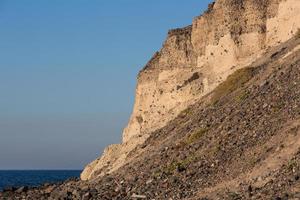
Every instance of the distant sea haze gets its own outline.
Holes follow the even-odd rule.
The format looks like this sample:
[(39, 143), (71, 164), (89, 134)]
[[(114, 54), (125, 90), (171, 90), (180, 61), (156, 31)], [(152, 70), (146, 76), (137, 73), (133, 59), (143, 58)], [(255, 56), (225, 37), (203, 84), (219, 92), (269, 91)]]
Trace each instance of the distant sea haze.
[(0, 170), (0, 191), (7, 187), (13, 186), (14, 187), (28, 186), (30, 187), (35, 186), (39, 186), (45, 183), (52, 183), (64, 181), (70, 178), (76, 178), (80, 176), (81, 170)]

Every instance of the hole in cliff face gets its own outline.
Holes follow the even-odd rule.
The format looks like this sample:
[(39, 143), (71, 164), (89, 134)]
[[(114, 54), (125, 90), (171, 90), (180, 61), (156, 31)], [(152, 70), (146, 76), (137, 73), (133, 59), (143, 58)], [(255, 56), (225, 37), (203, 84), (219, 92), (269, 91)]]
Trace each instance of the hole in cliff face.
[(197, 73), (199, 72), (197, 72), (193, 74), (192, 77), (187, 80), (187, 82), (191, 82), (200, 78), (199, 74)]
[(142, 124), (144, 120), (143, 121), (143, 117), (139, 115), (139, 116), (136, 117), (137, 120), (139, 124)]
[(185, 80), (183, 84), (181, 86), (179, 85), (175, 88), (178, 90), (179, 90), (192, 82), (200, 78), (200, 76), (198, 72), (195, 72), (189, 79)]

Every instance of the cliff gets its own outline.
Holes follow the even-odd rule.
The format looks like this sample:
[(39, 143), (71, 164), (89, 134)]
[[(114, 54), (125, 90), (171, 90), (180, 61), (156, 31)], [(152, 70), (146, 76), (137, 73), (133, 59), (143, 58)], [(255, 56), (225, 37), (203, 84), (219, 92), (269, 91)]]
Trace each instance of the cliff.
[(161, 50), (157, 52), (141, 71), (138, 76), (134, 109), (128, 124), (123, 133), (123, 144), (112, 145), (105, 150), (102, 156), (87, 166), (81, 176), (82, 180), (93, 179), (115, 171), (131, 161), (129, 154), (136, 148), (143, 145), (153, 132), (165, 126), (189, 106), (195, 103), (204, 96), (210, 93), (232, 73), (249, 65), (260, 57), (271, 48), (280, 44), (293, 37), (300, 26), (300, 5), (299, 0), (219, 0), (209, 5), (208, 10), (202, 15), (194, 19), (192, 25), (184, 28), (170, 30)]

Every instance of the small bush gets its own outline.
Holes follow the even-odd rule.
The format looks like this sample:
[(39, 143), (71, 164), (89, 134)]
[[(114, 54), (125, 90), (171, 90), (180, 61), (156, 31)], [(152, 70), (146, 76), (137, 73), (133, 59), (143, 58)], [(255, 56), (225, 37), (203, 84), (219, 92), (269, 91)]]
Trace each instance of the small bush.
[(189, 136), (186, 142), (187, 144), (191, 144), (197, 141), (202, 137), (203, 137), (203, 135), (209, 130), (205, 128), (200, 128), (202, 129), (199, 129), (195, 132)]
[(290, 160), (288, 163), (287, 168), (292, 171), (292, 170), (296, 170), (294, 169), (298, 168), (298, 163), (294, 160)]
[(244, 90), (243, 90), (235, 96), (237, 97), (235, 98), (238, 103), (242, 102), (243, 101), (249, 97), (249, 95), (248, 91)]
[(163, 169), (164, 173), (169, 174), (174, 174), (175, 171), (180, 172), (182, 172), (186, 170), (189, 164), (196, 160), (196, 157), (193, 155), (190, 156), (183, 160), (173, 162), (173, 163)]
[(281, 111), (284, 107), (284, 103), (282, 102), (277, 102), (277, 104), (273, 105), (271, 109), (271, 110), (273, 113), (277, 113)]
[(191, 114), (192, 112), (191, 108), (188, 108), (184, 110), (178, 115), (182, 118), (183, 118)]
[(157, 178), (161, 175), (161, 171), (159, 170), (157, 170), (153, 172), (152, 177)]
[(209, 155), (214, 156), (212, 155), (217, 155), (222, 149), (220, 144), (216, 144), (211, 148), (211, 152), (210, 150)]
[(177, 161), (175, 162), (174, 162), (168, 166), (163, 170), (166, 174), (172, 174), (176, 171), (174, 170), (181, 169), (186, 169), (186, 163), (185, 165), (184, 161)]
[(229, 199), (232, 200), (239, 200), (243, 198), (240, 196), (241, 195), (235, 192), (228, 192), (227, 194)]
[(249, 68), (251, 67), (247, 68), (243, 68), (238, 70), (232, 74), (222, 83), (214, 90), (213, 95), (211, 100), (213, 104), (215, 104), (223, 97), (237, 89), (241, 87), (253, 77), (254, 73), (254, 68)]

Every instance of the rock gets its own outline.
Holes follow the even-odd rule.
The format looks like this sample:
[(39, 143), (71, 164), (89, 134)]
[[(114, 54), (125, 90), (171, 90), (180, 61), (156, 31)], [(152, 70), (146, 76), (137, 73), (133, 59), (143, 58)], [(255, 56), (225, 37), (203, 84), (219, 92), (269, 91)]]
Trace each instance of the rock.
[(86, 192), (90, 189), (89, 185), (85, 185), (81, 187), (81, 190), (85, 192)]
[(148, 198), (144, 195), (140, 195), (134, 194), (133, 193), (132, 198), (137, 199), (145, 199)]
[(43, 186), (46, 187), (50, 186), (52, 184), (48, 183), (44, 183)]
[(177, 166), (177, 171), (180, 173), (186, 171), (186, 167), (184, 165), (180, 164)]
[(88, 200), (92, 197), (90, 193), (88, 192), (84, 194), (82, 198), (82, 200)]
[(247, 189), (248, 193), (252, 193), (253, 191), (253, 189), (251, 185), (249, 185)]
[(3, 189), (3, 192), (14, 192), (16, 189), (16, 187), (10, 186), (6, 187)]
[(80, 192), (77, 190), (73, 190), (72, 195), (74, 200), (75, 199), (80, 199)]
[(44, 189), (44, 193), (49, 194), (54, 190), (55, 186), (48, 186), (48, 187)]
[(28, 187), (27, 186), (23, 186), (19, 188), (14, 192), (19, 193), (27, 192), (28, 191)]
[(258, 183), (259, 182), (262, 182), (263, 180), (263, 178), (261, 176), (257, 178)]
[(300, 200), (300, 192), (296, 193), (292, 196), (295, 198), (299, 198)]
[(146, 181), (147, 186), (148, 185), (152, 183), (153, 181), (153, 179), (150, 179)]

